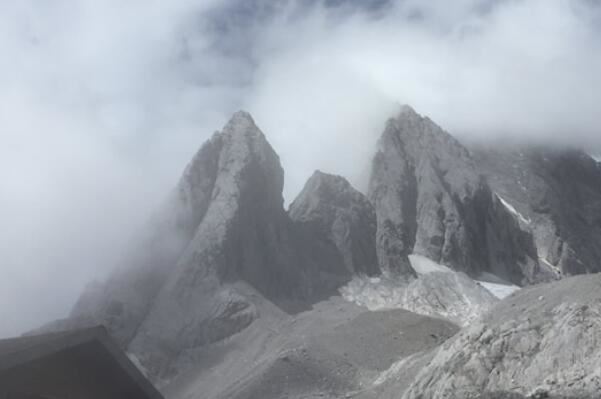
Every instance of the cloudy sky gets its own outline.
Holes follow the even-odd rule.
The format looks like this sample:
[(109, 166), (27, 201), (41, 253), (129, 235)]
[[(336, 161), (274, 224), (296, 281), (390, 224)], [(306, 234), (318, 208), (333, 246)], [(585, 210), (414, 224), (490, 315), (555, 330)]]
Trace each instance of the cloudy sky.
[(281, 156), (287, 177), (285, 195), (290, 201), (314, 168), (345, 175), (360, 189), (364, 184), (371, 153), (386, 118), (393, 114), (400, 103), (408, 103), (462, 139), (524, 138), (547, 143), (580, 145), (601, 154), (601, 134), (598, 121), (601, 105), (601, 8), (595, 0), (427, 0), (170, 0), (7, 0), (0, 2), (0, 216), (0, 336), (12, 335), (65, 315), (86, 282), (106, 275), (134, 232), (171, 187), (194, 151), (238, 109), (249, 110)]

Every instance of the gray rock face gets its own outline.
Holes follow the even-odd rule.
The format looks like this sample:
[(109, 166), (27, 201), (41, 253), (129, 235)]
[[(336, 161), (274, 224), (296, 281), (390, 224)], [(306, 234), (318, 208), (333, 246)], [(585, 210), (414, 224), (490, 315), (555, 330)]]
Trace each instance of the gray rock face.
[(510, 147), (496, 146), (495, 150), (474, 147), (473, 152), (479, 168), (483, 171), (494, 190), (516, 209), (521, 216), (523, 226), (533, 234), (541, 265), (557, 276), (601, 271), (601, 168), (597, 162), (581, 151), (525, 147), (520, 149)]
[(601, 274), (567, 278), (557, 282), (525, 288), (502, 301), (482, 320), (461, 331), (458, 335), (443, 345), (428, 366), (423, 369), (403, 397), (408, 398), (479, 398), (482, 392), (509, 391), (529, 397), (568, 397), (578, 398), (595, 397), (601, 390), (601, 356), (599, 342), (599, 333), (601, 326)]
[(500, 205), (483, 178), (477, 171), (475, 164), (468, 150), (429, 119), (419, 115), (409, 107), (405, 106), (396, 118), (389, 120), (379, 143), (379, 148), (374, 159), (369, 191), (369, 197), (374, 204), (377, 216), (377, 247), (380, 264), (385, 270), (408, 276), (415, 276), (407, 258), (410, 253), (422, 255), (437, 262), (474, 276), (484, 271), (490, 271), (519, 284), (535, 280), (538, 264), (530, 237), (523, 233), (511, 214)]
[(310, 252), (319, 254), (324, 252), (333, 254), (331, 262), (335, 264), (339, 264), (348, 271), (349, 276), (355, 274), (362, 274), (373, 275), (379, 273), (375, 242), (376, 232), (376, 219), (373, 207), (366, 197), (352, 187), (344, 178), (316, 171), (308, 181), (296, 200), (291, 204), (289, 212), (291, 218), (301, 226), (313, 240), (309, 240), (318, 246)]
[[(258, 312), (245, 293), (239, 292), (232, 284), (241, 281), (248, 283), (263, 296), (286, 309), (306, 306), (313, 301), (336, 292), (337, 287), (350, 279), (351, 271), (346, 266), (367, 272), (377, 271), (377, 264), (370, 258), (370, 245), (355, 237), (365, 225), (373, 230), (373, 211), (359, 194), (347, 185), (340, 197), (324, 198), (323, 205), (340, 208), (330, 221), (335, 252), (340, 245), (340, 263), (331, 263), (330, 259), (310, 251), (321, 238), (312, 236), (290, 219), (283, 207), (283, 173), (278, 157), (248, 113), (237, 112), (220, 133), (216, 133), (198, 152), (186, 169), (174, 193), (148, 229), (147, 235), (124, 264), (106, 283), (90, 287), (75, 307), (70, 318), (51, 327), (58, 328), (82, 324), (104, 323), (123, 346), (134, 353), (154, 378), (167, 378), (175, 373), (169, 366), (182, 352), (224, 339), (249, 326), (258, 316)], [(361, 206), (369, 213), (364, 218), (354, 206)]]

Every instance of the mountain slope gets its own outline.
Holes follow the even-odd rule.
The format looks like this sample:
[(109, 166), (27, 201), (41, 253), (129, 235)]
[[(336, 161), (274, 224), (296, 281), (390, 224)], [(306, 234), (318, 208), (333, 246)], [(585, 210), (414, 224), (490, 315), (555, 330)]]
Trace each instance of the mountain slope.
[(598, 332), (601, 328), (601, 274), (567, 278), (557, 282), (524, 288), (501, 302), (482, 320), (461, 331), (458, 335), (443, 345), (430, 363), (418, 376), (403, 398), (459, 398), (478, 397), (482, 392), (509, 391), (528, 396), (538, 390), (542, 398), (546, 394), (562, 397), (593, 397), (601, 391), (601, 357)]
[[(401, 310), (372, 312), (347, 302), (338, 297), (317, 303), (311, 310), (294, 315), (278, 315), (269, 309), (269, 304), (256, 303), (257, 308), (267, 317), (259, 319), (247, 329), (227, 340), (202, 349), (196, 356), (205, 360), (171, 382), (165, 389), (167, 396), (177, 399), (201, 398), (205, 399), (230, 398), (240, 399), (319, 398), (336, 398), (352, 396), (368, 387), (398, 360), (434, 348), (457, 331), (457, 327), (446, 321), (422, 316)], [(218, 359), (212, 363), (207, 363), (207, 359)]]

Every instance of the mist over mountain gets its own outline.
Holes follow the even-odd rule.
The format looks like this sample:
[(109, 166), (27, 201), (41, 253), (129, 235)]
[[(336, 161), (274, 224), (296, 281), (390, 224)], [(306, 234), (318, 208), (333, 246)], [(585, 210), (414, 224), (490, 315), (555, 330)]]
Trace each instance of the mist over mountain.
[[(500, 1), (466, 0), (460, 2), (378, 1), (172, 1), (167, 4), (80, 1), (39, 5), (36, 1), (6, 2), (0, 5), (2, 33), (0, 43), (6, 61), (0, 69), (2, 86), (0, 123), (5, 144), (2, 148), (2, 217), (7, 227), (2, 232), (2, 254), (10, 274), (23, 284), (6, 283), (2, 288), (2, 303), (18, 302), (29, 310), (18, 316), (8, 308), (2, 310), (6, 332), (15, 333), (65, 313), (89, 278), (104, 278), (126, 249), (128, 240), (160, 202), (198, 146), (237, 109), (247, 109), (262, 123), (286, 170), (285, 201), (290, 203), (316, 168), (345, 176), (359, 190), (367, 190), (370, 159), (385, 120), (396, 112), (399, 103), (410, 104), (461, 138), (486, 141), (496, 139), (570, 144), (599, 154), (597, 110), (599, 87), (599, 6), (589, 1)], [(63, 276), (61, 287), (45, 284), (56, 271)], [(24, 302), (22, 297), (39, 298), (43, 308)]]
[[(596, 277), (573, 277), (601, 272), (601, 139), (598, 117), (601, 100), (601, 5), (587, 0), (461, 0), (456, 2), (405, 0), (176, 0), (171, 2), (60, 0), (48, 4), (27, 0), (0, 3), (0, 46), (5, 62), (0, 65), (0, 219), (0, 253), (4, 278), (0, 279), (0, 337), (102, 324), (171, 398), (194, 398), (212, 378), (216, 380), (209, 397), (264, 398), (293, 397), (438, 397), (456, 386), (471, 394), (484, 390), (503, 396), (515, 379), (515, 394), (530, 397), (538, 390), (575, 398), (595, 391), (597, 376), (581, 370), (595, 367)], [(508, 369), (520, 370), (525, 379), (508, 376)], [(556, 357), (567, 362), (565, 369), (549, 360)], [(542, 308), (548, 317), (530, 317)], [(300, 376), (282, 385), (289, 375)]]
[[(595, 381), (595, 375), (578, 371), (581, 363), (594, 363), (588, 352), (559, 372), (552, 356), (566, 357), (573, 345), (590, 345), (589, 338), (579, 339), (596, 311), (580, 308), (582, 302), (598, 300), (597, 280), (569, 276), (600, 271), (601, 265), (592, 255), (599, 249), (599, 224), (588, 215), (597, 215), (601, 197), (595, 183), (601, 179), (601, 165), (582, 152), (524, 147), (519, 154), (522, 164), (506, 162), (504, 149), (469, 150), (434, 122), (405, 105), (386, 124), (373, 157), (368, 197), (355, 189), (342, 177), (315, 171), (287, 212), (283, 205), (284, 174), (278, 156), (249, 113), (239, 111), (203, 145), (189, 163), (174, 190), (140, 234), (138, 242), (106, 281), (88, 285), (68, 317), (42, 326), (34, 334), (103, 325), (153, 382), (171, 397), (200, 397), (211, 384), (211, 398), (341, 397), (358, 394), (370, 399), (397, 390), (395, 397), (443, 397), (448, 394), (514, 392), (525, 395), (534, 389), (578, 395), (593, 393), (595, 384), (576, 383), (581, 379)], [(456, 379), (456, 371), (466, 367), (457, 352), (471, 357), (474, 379)], [(516, 388), (505, 363), (530, 374)], [(535, 359), (537, 366), (510, 358), (526, 352)], [(507, 177), (508, 170), (485, 165), (509, 166), (519, 177)], [(511, 309), (518, 304), (537, 321)], [(536, 190), (531, 192), (524, 184), (536, 178)], [(477, 365), (495, 351), (495, 362)], [(508, 334), (520, 335), (519, 343), (504, 338)], [(563, 321), (569, 320), (574, 330), (565, 330)], [(431, 383), (436, 375), (449, 383)], [(565, 293), (578, 285), (573, 298)], [(536, 313), (539, 306), (546, 306), (543, 315)], [(579, 319), (578, 309), (589, 313)], [(401, 338), (393, 328), (402, 328)], [(546, 343), (536, 347), (534, 339)], [(562, 165), (558, 175), (555, 161)]]

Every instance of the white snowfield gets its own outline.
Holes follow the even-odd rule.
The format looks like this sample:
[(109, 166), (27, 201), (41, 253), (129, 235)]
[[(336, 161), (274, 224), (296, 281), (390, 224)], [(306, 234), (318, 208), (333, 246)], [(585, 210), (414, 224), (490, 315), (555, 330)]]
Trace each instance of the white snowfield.
[(409, 259), (414, 270), (420, 275), (422, 275), (434, 272), (439, 272), (454, 273), (454, 271), (447, 266), (441, 265), (426, 257), (419, 255), (413, 254), (409, 255)]
[(489, 291), (495, 296), (500, 299), (503, 299), (507, 297), (520, 289), (520, 287), (512, 285), (497, 284), (481, 281), (480, 284)]
[(477, 280), (479, 284), (488, 290), (499, 299), (503, 299), (520, 289), (520, 287), (512, 284), (492, 274), (488, 273), (482, 273)]

